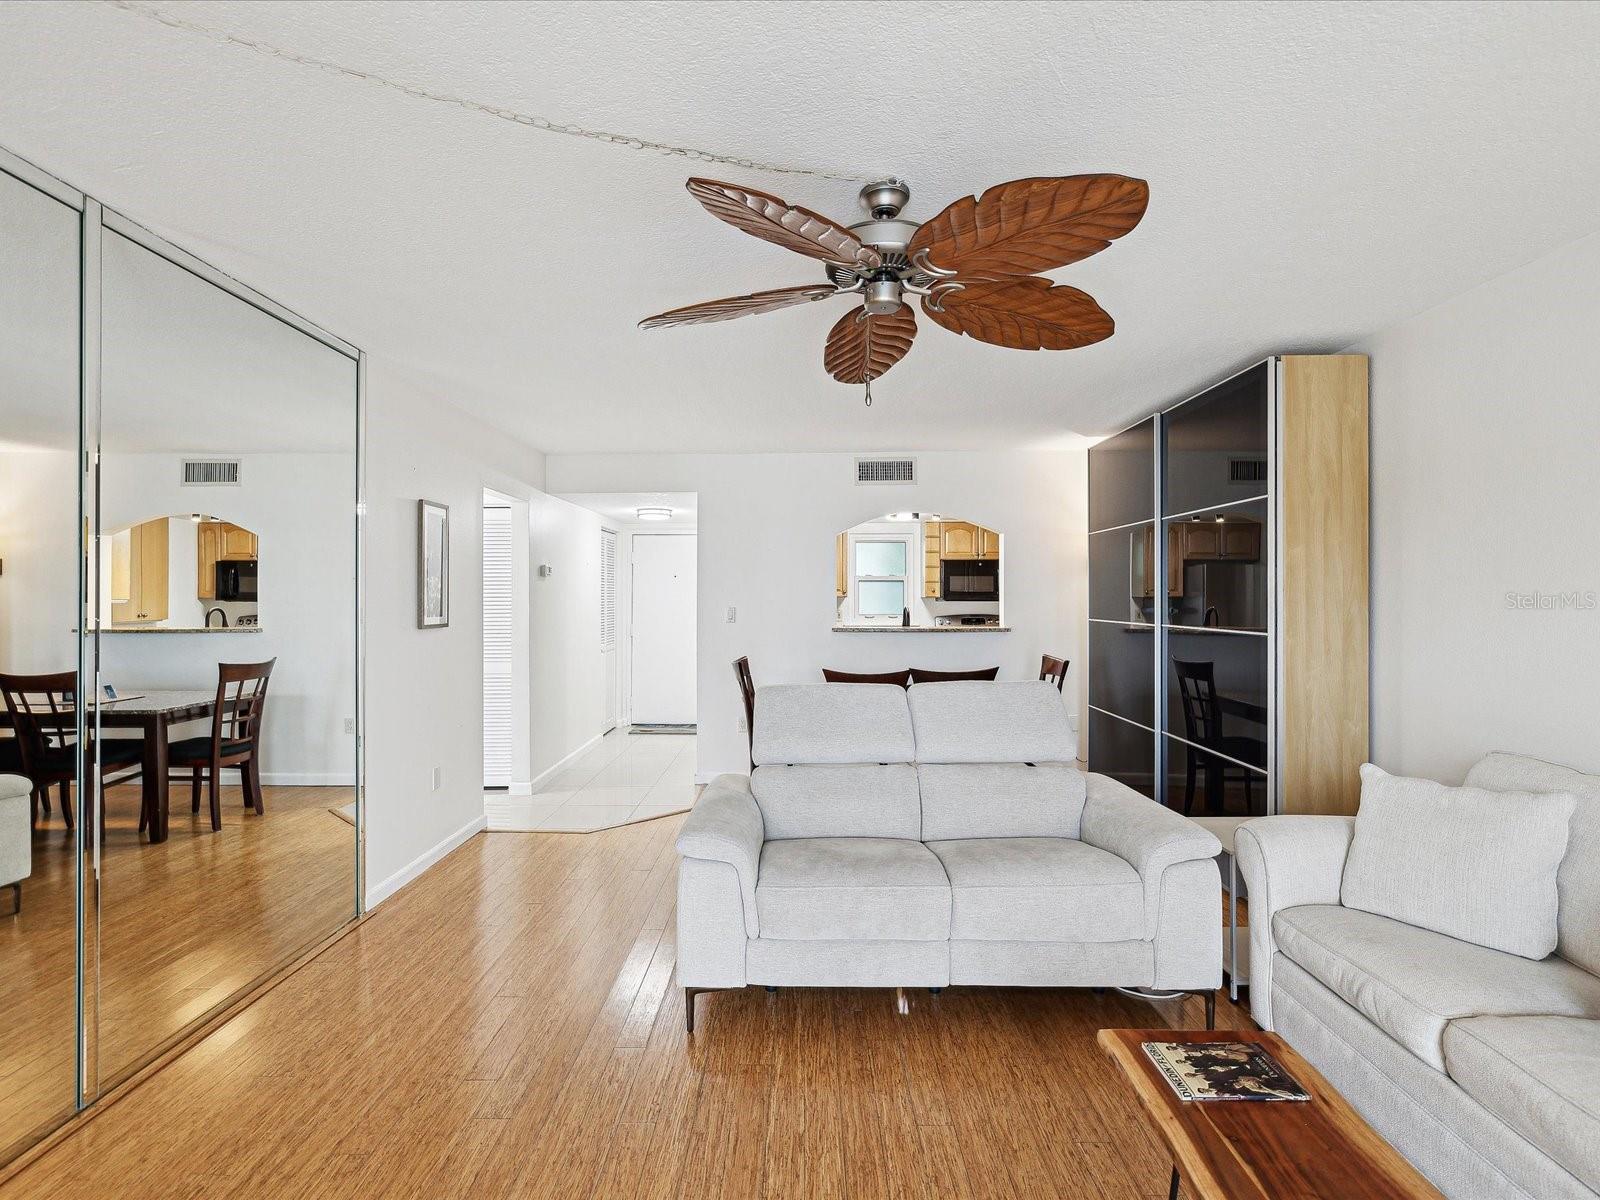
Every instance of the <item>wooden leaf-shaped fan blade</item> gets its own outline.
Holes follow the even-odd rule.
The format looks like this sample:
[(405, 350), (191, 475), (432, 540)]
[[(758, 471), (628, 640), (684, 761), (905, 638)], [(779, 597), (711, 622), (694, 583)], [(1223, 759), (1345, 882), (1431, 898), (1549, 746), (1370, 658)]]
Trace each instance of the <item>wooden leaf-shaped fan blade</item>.
[(998, 280), (1019, 278), (1054, 269), (1093, 255), (1139, 224), (1148, 203), (1147, 182), (1111, 173), (1063, 177), (1022, 179), (990, 187), (980, 197), (961, 198), (919, 228), (908, 246), (908, 257), (916, 264), (920, 252), (926, 251), (924, 262), (967, 280)]
[(874, 269), (881, 265), (881, 256), (847, 229), (810, 210), (790, 204), (770, 194), (708, 179), (690, 178), (686, 185), (690, 193), (713, 215), (747, 233), (798, 253), (829, 262)]
[(864, 308), (851, 309), (830, 331), (825, 348), (824, 367), (833, 378), (843, 383), (860, 385), (881, 377), (909, 351), (916, 333), (916, 321), (911, 309), (903, 303), (895, 313), (884, 315), (868, 314)]
[(769, 312), (812, 301), (824, 299), (840, 293), (832, 284), (814, 284), (777, 289), (694, 304), (647, 317), (638, 323), (641, 328), (650, 329), (724, 321), (747, 315)]
[[(1086, 292), (1064, 285), (1053, 285), (1049, 279), (1031, 277), (1017, 280), (971, 284), (960, 290), (922, 299), (925, 315), (948, 330), (1002, 347), (1029, 350), (1060, 350), (1077, 348), (1103, 340), (1114, 332), (1114, 321)], [(930, 298), (942, 305), (942, 311), (929, 305)]]

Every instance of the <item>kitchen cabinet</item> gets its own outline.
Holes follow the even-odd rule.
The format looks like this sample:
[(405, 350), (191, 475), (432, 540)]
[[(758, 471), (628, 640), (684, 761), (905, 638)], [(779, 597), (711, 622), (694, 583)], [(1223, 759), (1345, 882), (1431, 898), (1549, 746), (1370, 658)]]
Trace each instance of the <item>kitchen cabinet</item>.
[(849, 576), (848, 561), (848, 541), (847, 534), (841, 533), (836, 536), (836, 598), (844, 598), (848, 593), (848, 580)]
[(923, 598), (928, 599), (936, 599), (940, 598), (941, 576), (940, 566), (943, 552), (942, 521), (925, 521), (923, 525), (924, 567), (924, 577)]
[(215, 564), (220, 561), (255, 561), (258, 557), (258, 537), (251, 531), (228, 522), (206, 521), (197, 527), (197, 571), (196, 594), (199, 600), (215, 600), (216, 578)]
[(965, 560), (995, 558), (999, 555), (999, 536), (996, 532), (968, 522), (956, 521), (945, 521), (941, 523), (942, 533), (941, 557), (945, 559)]
[(111, 553), (111, 619), (113, 624), (122, 624), (165, 620), (169, 612), (168, 575), (168, 518), (157, 518), (113, 535)]

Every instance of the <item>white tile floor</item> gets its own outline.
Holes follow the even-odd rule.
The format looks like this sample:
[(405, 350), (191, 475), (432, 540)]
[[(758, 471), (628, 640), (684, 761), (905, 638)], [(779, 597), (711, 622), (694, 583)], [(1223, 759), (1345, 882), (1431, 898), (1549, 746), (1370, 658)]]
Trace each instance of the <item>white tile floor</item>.
[(695, 798), (696, 738), (692, 735), (641, 735), (618, 729), (606, 735), (597, 745), (546, 783), (532, 798), (536, 832), (591, 832), (686, 811)]

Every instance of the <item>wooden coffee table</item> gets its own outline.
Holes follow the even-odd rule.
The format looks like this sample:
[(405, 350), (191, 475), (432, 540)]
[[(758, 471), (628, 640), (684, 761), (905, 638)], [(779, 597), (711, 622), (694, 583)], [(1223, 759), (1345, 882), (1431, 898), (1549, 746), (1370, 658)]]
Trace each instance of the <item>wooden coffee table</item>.
[[(1441, 1194), (1358, 1115), (1351, 1106), (1311, 1065), (1273, 1033), (1260, 1031), (1184, 1031), (1168, 1029), (1101, 1029), (1098, 1044), (1119, 1067), (1168, 1146), (1174, 1163), (1168, 1200), (1179, 1196), (1180, 1178), (1190, 1196), (1206, 1200), (1442, 1200)], [(1181, 1101), (1140, 1047), (1146, 1041), (1236, 1041), (1256, 1044), (1269, 1051), (1312, 1096), (1306, 1102)]]

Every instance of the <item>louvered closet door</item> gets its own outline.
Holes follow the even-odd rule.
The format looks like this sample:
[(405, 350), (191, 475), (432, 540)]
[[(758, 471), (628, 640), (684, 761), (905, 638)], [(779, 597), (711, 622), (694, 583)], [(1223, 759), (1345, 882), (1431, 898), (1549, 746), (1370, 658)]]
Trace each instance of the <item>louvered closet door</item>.
[(512, 769), (512, 651), (513, 615), (512, 529), (511, 510), (506, 507), (485, 507), (483, 511), (483, 659), (484, 787), (501, 788), (510, 786)]
[(617, 622), (617, 532), (604, 528), (601, 532), (601, 584), (600, 643), (602, 677), (605, 685), (605, 724), (607, 731), (616, 727), (620, 720), (619, 657), (616, 638)]

